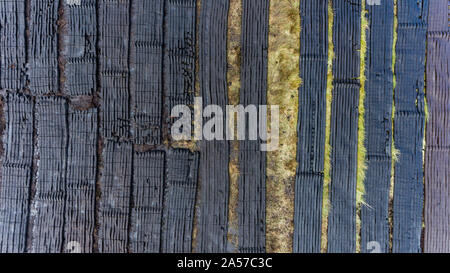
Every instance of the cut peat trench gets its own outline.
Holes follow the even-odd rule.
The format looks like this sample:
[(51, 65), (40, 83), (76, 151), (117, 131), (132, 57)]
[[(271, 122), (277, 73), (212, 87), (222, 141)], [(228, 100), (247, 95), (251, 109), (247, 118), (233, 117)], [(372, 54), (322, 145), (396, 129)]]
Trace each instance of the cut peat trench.
[(161, 252), (166, 253), (188, 253), (192, 252), (192, 240), (194, 213), (198, 171), (199, 157), (199, 153), (192, 153), (188, 150), (177, 149), (167, 152), (166, 174), (162, 228), (161, 239)]
[(158, 253), (161, 248), (161, 223), (163, 207), (164, 186), (165, 160), (165, 156), (164, 152), (158, 151), (148, 151), (150, 152), (135, 153), (134, 160), (134, 164), (133, 181), (134, 185), (133, 190), (134, 202), (131, 217), (131, 227), (130, 236), (131, 246), (130, 251), (134, 253)]
[(167, 116), (168, 129), (170, 132), (170, 126), (174, 121), (170, 115), (171, 110), (177, 105), (186, 105), (191, 106), (194, 104), (195, 88), (195, 68), (196, 46), (196, 0), (165, 0), (164, 35), (164, 61), (163, 68), (164, 90), (164, 105)]
[[(261, 141), (257, 141), (246, 140), (240, 142), (239, 150), (240, 154), (239, 160), (240, 164), (239, 189), (239, 253), (258, 253), (265, 252), (266, 248), (266, 230), (265, 226), (266, 222), (266, 153), (259, 150)], [(241, 78), (240, 103), (245, 107), (250, 104), (257, 105), (267, 105), (267, 56), (268, 42), (269, 0), (256, 1), (248, 0), (243, 0), (242, 19)]]
[(162, 73), (163, 65), (163, 49), (164, 37), (163, 33), (164, 1), (132, 1), (132, 11), (130, 41), (130, 92), (133, 98), (132, 106), (132, 134), (133, 138), (137, 144), (143, 144), (156, 145), (161, 144), (162, 136), (163, 108), (162, 110), (163, 95), (162, 91), (163, 83), (162, 84), (163, 77)]
[[(360, 49), (361, 43), (360, 39), (361, 23), (361, 0), (352, 3), (342, 0), (333, 0), (334, 21), (333, 38), (334, 50), (336, 54), (333, 64), (333, 99), (331, 107), (330, 142), (332, 148), (331, 155), (332, 168), (331, 166), (330, 207), (328, 225), (328, 252), (348, 252), (352, 253), (356, 251), (356, 192), (357, 170), (358, 122), (358, 114), (360, 83)], [(351, 35), (352, 39), (348, 39), (347, 35)]]
[(426, 128), (425, 175), (425, 209), (424, 213), (425, 221), (424, 252), (431, 253), (446, 253), (450, 252), (450, 169), (450, 137), (448, 132), (450, 125), (450, 86), (449, 75), (450, 41), (448, 0), (437, 0), (429, 2), (429, 17), (427, 39), (426, 93), (429, 112), (429, 116)]
[(0, 2), (0, 25), (2, 26), (0, 29), (0, 46), (4, 55), (1, 63), (0, 80), (0, 90), (20, 91), (26, 86), (27, 80), (26, 66), (27, 60), (26, 58), (27, 54), (25, 45), (26, 33), (26, 0), (8, 1), (4, 0)]
[[(214, 140), (212, 141), (203, 141), (200, 145), (201, 149), (200, 168), (200, 177), (201, 185), (199, 195), (199, 201), (197, 225), (198, 230), (197, 237), (197, 252), (228, 252), (228, 226), (229, 176), (228, 165), (230, 153), (230, 143), (226, 140)], [(228, 98), (226, 77), (227, 57), (227, 33), (229, 0), (202, 0), (201, 15), (199, 64), (200, 68), (199, 74), (201, 95), (203, 99), (203, 106), (214, 104), (224, 108), (228, 103)]]
[(29, 24), (28, 67), (27, 73), (29, 80), (29, 89), (33, 95), (53, 94), (58, 93), (59, 89), (58, 54), (58, 23), (59, 1), (49, 0), (38, 0), (34, 1), (29, 1), (30, 5)]
[(393, 134), (396, 147), (400, 152), (399, 160), (395, 163), (394, 186), (393, 215), (393, 253), (412, 253), (421, 252), (421, 240), (423, 205), (423, 167), (422, 154), (425, 120), (424, 81), (426, 38), (428, 11), (428, 0), (416, 1), (398, 0), (397, 6), (398, 20), (398, 40), (396, 46), (396, 64), (395, 71), (397, 84), (394, 95), (395, 110), (394, 121), (394, 130)]
[(97, 146), (97, 137), (98, 120), (97, 109), (92, 109), (85, 111), (69, 110), (68, 146), (67, 163), (66, 186), (65, 223), (64, 245), (70, 247), (64, 247), (63, 252), (70, 252), (74, 250), (70, 248), (72, 242), (78, 242), (79, 250), (83, 253), (89, 253), (93, 251), (93, 234), (95, 222), (95, 187), (97, 160), (96, 148)]
[(293, 252), (306, 253), (319, 253), (321, 249), (322, 200), (323, 190), (325, 143), (327, 64), (328, 60), (328, 0), (301, 1), (300, 8), (301, 23), (300, 76), (303, 82), (299, 90), (298, 137), (298, 148), (297, 155), (298, 165), (295, 186), (295, 203)]
[(96, 181), (98, 170), (98, 155), (97, 151), (99, 127), (99, 114), (94, 101), (97, 89), (97, 29), (96, 2), (92, 0), (85, 0), (79, 5), (63, 4), (63, 16), (65, 20), (64, 30), (61, 34), (63, 52), (61, 57), (64, 61), (63, 67), (64, 87), (64, 94), (71, 98), (68, 121), (69, 123), (67, 157), (65, 219), (63, 252), (79, 251), (85, 253), (94, 252), (94, 232), (96, 221)]
[(98, 25), (99, 31), (99, 38), (100, 57), (99, 55), (100, 82), (101, 92), (100, 90), (101, 109), (100, 107), (102, 130), (102, 135), (107, 139), (128, 140), (130, 133), (130, 114), (129, 65), (129, 42), (130, 4), (129, 0), (121, 1), (100, 0), (98, 5), (99, 11)]
[(366, 37), (368, 54), (365, 59), (366, 64), (365, 71), (366, 80), (365, 85), (366, 100), (364, 104), (365, 112), (365, 126), (366, 130), (365, 145), (367, 149), (367, 169), (366, 178), (364, 182), (365, 188), (364, 203), (361, 208), (361, 252), (373, 252), (371, 245), (374, 241), (380, 244), (380, 251), (384, 253), (389, 252), (389, 230), (388, 215), (390, 180), (392, 140), (392, 108), (393, 86), (392, 53), (394, 22), (394, 7), (392, 1), (386, 1), (378, 5), (366, 5), (368, 22), (368, 28)]
[(32, 231), (32, 246), (31, 251), (35, 253), (60, 253), (62, 248), (64, 239), (65, 203), (67, 195), (66, 179), (68, 132), (67, 115), (68, 107), (67, 102), (64, 98), (50, 97), (39, 97), (36, 102), (36, 117), (38, 126), (37, 130), (38, 138), (38, 148), (39, 160), (37, 173), (36, 192), (32, 207), (32, 212), (34, 215), (34, 223)]
[[(29, 199), (33, 160), (33, 149), (32, 145), (33, 135), (33, 102), (31, 98), (25, 95), (8, 93), (5, 98), (6, 107), (5, 110), (5, 116), (6, 126), (3, 137), (4, 147), (4, 151), (2, 163), (2, 175), (0, 199), (0, 251), (3, 253), (12, 253), (25, 252), (27, 243), (26, 241), (29, 210)], [(12, 234), (10, 230), (16, 231)]]

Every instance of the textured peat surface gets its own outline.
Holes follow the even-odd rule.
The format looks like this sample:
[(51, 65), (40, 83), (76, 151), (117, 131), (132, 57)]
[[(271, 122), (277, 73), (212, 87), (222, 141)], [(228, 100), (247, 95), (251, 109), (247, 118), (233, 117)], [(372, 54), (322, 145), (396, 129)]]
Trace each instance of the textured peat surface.
[(59, 88), (58, 63), (58, 17), (59, 1), (48, 0), (27, 1), (29, 5), (28, 40), (28, 58), (27, 63), (29, 67), (27, 72), (29, 80), (29, 87), (33, 95), (39, 95), (49, 93), (57, 93)]
[(96, 91), (96, 84), (97, 52), (96, 48), (97, 36), (97, 27), (96, 4), (95, 0), (83, 1), (81, 5), (64, 5), (64, 13), (66, 20), (66, 33), (64, 37), (64, 55), (66, 60), (65, 71), (66, 72), (65, 91), (69, 96), (93, 95)]
[(165, 170), (164, 166), (165, 162), (165, 156), (164, 152), (158, 151), (151, 151), (142, 153), (135, 153), (134, 160), (133, 183), (133, 200), (134, 204), (131, 216), (130, 245), (130, 250), (135, 253), (156, 253), (160, 251), (161, 233), (161, 223), (163, 206), (164, 188), (164, 183), (163, 185)]
[(162, 245), (161, 250), (165, 253), (187, 253), (191, 252), (192, 238), (192, 232), (194, 216), (194, 212), (197, 184), (198, 162), (198, 153), (192, 153), (187, 150), (173, 150), (168, 153), (167, 158), (166, 182), (164, 195), (165, 203), (163, 210), (163, 225), (161, 239)]
[(99, 20), (98, 25), (100, 35), (98, 44), (100, 53), (99, 62), (101, 109), (101, 113), (102, 131), (105, 138), (109, 138), (128, 139), (130, 131), (130, 112), (129, 67), (129, 49), (130, 9), (130, 1), (120, 1), (100, 0), (98, 3)]
[(132, 14), (130, 45), (130, 92), (134, 94), (132, 105), (133, 105), (132, 112), (132, 135), (136, 143), (141, 144), (160, 144), (162, 135), (162, 101), (163, 95), (162, 88), (163, 48), (163, 15), (164, 1), (133, 1), (132, 6), (133, 16)]
[(19, 90), (25, 87), (27, 78), (26, 69), (26, 59), (25, 36), (26, 24), (25, 20), (26, 0), (19, 0), (15, 1), (0, 1), (0, 23), (2, 27), (0, 29), (0, 45), (2, 49), (2, 59), (0, 75), (0, 88), (3, 89)]
[(394, 127), (394, 137), (395, 145), (399, 152), (399, 160), (395, 163), (393, 218), (393, 252), (421, 252), (421, 240), (423, 205), (423, 167), (422, 154), (425, 120), (424, 81), (426, 38), (428, 11), (428, 0), (416, 1), (399, 0), (397, 9), (398, 17), (398, 41), (396, 47), (396, 64), (395, 71), (397, 82), (394, 97), (395, 108)]
[(120, 253), (127, 252), (128, 242), (128, 234), (130, 203), (132, 171), (132, 157), (133, 153), (131, 143), (120, 143), (113, 141), (107, 141), (103, 153), (103, 160), (104, 167), (102, 175), (101, 188), (101, 196), (99, 214), (100, 221), (99, 236), (99, 251), (105, 253)]
[(356, 248), (356, 183), (358, 128), (358, 120), (360, 60), (361, 0), (351, 2), (343, 0), (337, 0), (333, 2), (334, 17), (333, 40), (336, 57), (333, 63), (333, 96), (330, 127), (331, 131), (330, 142), (332, 148), (331, 155), (331, 173), (330, 206), (328, 233), (328, 252), (355, 252)]
[[(95, 222), (95, 186), (97, 159), (96, 149), (98, 133), (98, 117), (96, 108), (85, 111), (70, 110), (68, 119), (69, 123), (68, 134), (67, 166), (66, 185), (65, 232), (65, 238), (66, 242), (79, 242), (81, 251), (84, 253), (92, 252), (93, 246), (93, 233)], [(64, 251), (70, 251), (70, 248), (65, 248)]]
[(300, 57), (300, 75), (303, 81), (299, 91), (298, 149), (297, 154), (298, 165), (295, 190), (294, 243), (294, 252), (320, 252), (321, 242), (322, 203), (324, 171), (326, 100), (327, 66), (328, 58), (328, 0), (318, 1), (301, 1), (300, 12), (302, 22)]
[(7, 106), (5, 110), (6, 125), (6, 129), (4, 133), (4, 155), (2, 169), (2, 175), (0, 199), (0, 228), (1, 236), (0, 245), (2, 253), (9, 252), (24, 252), (26, 248), (26, 233), (29, 210), (29, 197), (33, 156), (33, 148), (32, 144), (33, 134), (33, 103), (30, 97), (24, 95), (8, 93), (6, 97)]
[[(258, 254), (266, 250), (266, 197), (274, 193), (266, 192), (266, 152), (261, 151), (262, 140), (239, 141), (239, 167), (232, 164), (231, 141), (217, 140), (178, 144), (170, 138), (172, 108), (180, 103), (192, 109), (195, 95), (201, 96), (205, 107), (212, 104), (225, 108), (236, 94), (228, 94), (229, 78), (230, 65), (227, 61), (230, 18), (242, 17), (241, 46), (234, 62), (240, 64), (240, 105), (267, 105), (267, 83), (272, 77), (268, 71), (269, 0), (243, 0), (239, 15), (229, 16), (230, 0), (0, 0), (0, 129), (2, 136), (0, 175), (0, 253), (44, 252), (123, 253), (237, 252)], [(328, 244), (328, 252), (355, 252), (359, 244), (362, 252), (450, 252), (449, 130), (449, 2), (445, 0), (366, 1), (368, 25), (367, 36), (361, 35), (363, 0), (300, 0), (298, 13), (289, 15), (301, 20), (299, 74), (303, 81), (299, 90), (297, 164), (290, 167), (296, 171), (293, 246), (293, 252), (321, 252), (321, 245)], [(364, 200), (357, 200), (358, 137), (362, 119), (364, 123), (367, 167)], [(330, 207), (322, 212), (325, 174), (326, 135), (330, 135), (331, 157)], [(327, 70), (332, 63), (332, 94), (327, 94)], [(323, 236), (322, 214), (329, 210), (327, 236)], [(366, 76), (364, 104), (360, 104), (361, 76)], [(360, 67), (362, 43), (368, 44), (364, 68)], [(392, 164), (395, 168), (393, 175), (393, 205), (389, 202)], [(357, 202), (361, 204), (361, 231), (357, 227)], [(394, 162), (393, 146), (400, 151), (398, 162)], [(229, 179), (232, 175), (240, 180), (231, 188)], [(236, 214), (237, 230), (230, 224)], [(333, 46), (336, 57), (328, 55)], [(327, 110), (332, 120), (327, 123)], [(271, 71), (281, 75), (287, 71)], [(394, 90), (394, 70), (397, 83)]]
[(429, 6), (428, 40), (426, 77), (427, 91), (427, 99), (429, 115), (426, 131), (425, 174), (425, 237), (424, 252), (450, 252), (450, 162), (450, 138), (449, 134), (450, 120), (450, 77), (449, 73), (450, 43), (449, 18), (449, 0), (440, 0), (438, 1), (430, 1)]
[[(0, 210), (0, 252), (191, 252), (200, 154), (184, 149), (173, 149), (161, 145), (163, 138), (164, 98), (168, 104), (192, 104), (194, 76), (196, 1), (136, 1), (84, 0), (71, 2), (63, 1), (6, 1), (0, 1), (1, 59), (1, 87), (4, 105), (2, 115), (5, 126), (3, 137), (4, 148), (1, 171)], [(166, 75), (168, 93), (164, 96), (163, 79)]]
[[(265, 252), (266, 243), (265, 240), (265, 199), (266, 161), (265, 152), (260, 151), (261, 141), (245, 140), (240, 143), (239, 149), (240, 153), (239, 158), (240, 165), (239, 190), (239, 252), (244, 253), (254, 253)], [(256, 1), (248, 0), (243, 0), (242, 31), (241, 87), (240, 94), (240, 102), (243, 106), (252, 105), (267, 105), (267, 58), (268, 40), (269, 0)]]
[(381, 252), (389, 252), (389, 234), (388, 211), (391, 167), (392, 135), (391, 131), (392, 123), (393, 76), (392, 63), (392, 52), (394, 21), (394, 6), (392, 1), (382, 1), (381, 5), (366, 5), (368, 11), (367, 15), (369, 24), (367, 34), (366, 78), (365, 89), (366, 93), (365, 108), (365, 123), (366, 133), (365, 144), (367, 151), (367, 157), (368, 165), (365, 182), (364, 204), (361, 210), (361, 252), (367, 252), (373, 250), (369, 247), (372, 242), (379, 242)]
[[(197, 252), (227, 252), (228, 210), (229, 186), (229, 176), (228, 165), (230, 154), (230, 145), (228, 141), (213, 140), (201, 142), (200, 177), (201, 182), (199, 197), (197, 247)], [(224, 107), (228, 104), (227, 85), (226, 79), (227, 57), (226, 41), (229, 0), (204, 0), (202, 4), (202, 10), (200, 22), (200, 51), (199, 61), (200, 69), (199, 73), (201, 93), (204, 105), (214, 104)]]
[[(195, 64), (196, 46), (196, 0), (166, 0), (165, 15), (164, 22), (165, 26), (164, 33), (164, 67), (165, 105), (168, 116), (175, 105), (193, 105), (194, 101)], [(172, 120), (170, 120), (169, 125), (171, 124)]]
[(39, 156), (39, 163), (37, 173), (36, 193), (32, 207), (32, 211), (34, 218), (34, 224), (32, 232), (32, 252), (49, 252), (56, 253), (61, 251), (63, 244), (64, 237), (65, 219), (64, 215), (65, 209), (65, 203), (67, 195), (66, 172), (68, 137), (67, 114), (67, 100), (57, 97), (39, 97), (36, 102), (36, 112), (38, 140), (38, 147), (37, 152)]

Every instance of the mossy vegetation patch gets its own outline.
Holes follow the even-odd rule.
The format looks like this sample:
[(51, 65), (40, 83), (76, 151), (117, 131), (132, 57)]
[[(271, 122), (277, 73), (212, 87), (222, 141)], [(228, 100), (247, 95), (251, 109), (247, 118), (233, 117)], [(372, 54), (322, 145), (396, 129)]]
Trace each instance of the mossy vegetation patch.
[[(228, 20), (227, 47), (227, 54), (228, 64), (227, 75), (228, 97), (230, 106), (239, 104), (240, 84), (241, 45), (242, 6), (242, 0), (230, 0)], [(228, 240), (237, 250), (238, 244), (238, 226), (239, 224), (238, 213), (239, 183), (239, 141), (231, 141), (230, 148), (229, 174), (230, 176), (230, 191), (228, 217), (229, 226), (228, 235)]]
[(400, 151), (395, 147), (395, 140), (393, 136), (394, 130), (395, 106), (396, 79), (395, 69), (396, 63), (396, 48), (398, 37), (398, 23), (397, 8), (398, 0), (394, 0), (394, 25), (393, 36), (392, 59), (393, 86), (393, 100), (391, 117), (392, 125), (391, 130), (392, 134), (391, 155), (391, 181), (389, 195), (389, 225), (390, 233), (389, 231), (390, 241), (390, 249), (392, 249), (393, 235), (393, 209), (394, 187), (395, 165), (398, 160), (400, 155)]
[(279, 127), (280, 133), (279, 148), (276, 152), (267, 152), (267, 166), (266, 223), (266, 244), (267, 252), (292, 252), (294, 201), (294, 190), (295, 174), (297, 166), (296, 156), (297, 146), (298, 91), (301, 81), (299, 77), (300, 25), (299, 1), (274, 0), (270, 2), (270, 18), (268, 64), (268, 105), (279, 105), (280, 115), (280, 122)]
[(366, 65), (367, 45), (366, 36), (369, 25), (367, 17), (368, 12), (365, 7), (365, 1), (362, 1), (361, 24), (361, 37), (360, 60), (360, 86), (359, 103), (358, 134), (357, 169), (357, 187), (356, 191), (357, 219), (356, 226), (357, 224), (357, 246), (357, 252), (360, 252), (360, 247), (361, 215), (361, 205), (367, 205), (364, 201), (364, 196), (365, 192), (364, 181), (366, 177), (367, 165), (367, 151), (365, 145), (366, 138), (365, 123), (365, 101), (366, 95), (365, 91), (366, 73), (365, 75), (366, 70), (365, 63)]
[(326, 122), (325, 145), (324, 179), (322, 211), (322, 227), (321, 252), (327, 252), (327, 238), (328, 218), (330, 202), (329, 201), (329, 187), (331, 180), (331, 161), (330, 157), (332, 148), (330, 144), (330, 137), (331, 131), (330, 127), (331, 123), (331, 111), (333, 84), (333, 79), (334, 79), (332, 71), (333, 61), (335, 57), (333, 40), (333, 36), (334, 14), (331, 1), (329, 1), (328, 8), (328, 58), (327, 79), (326, 102)]

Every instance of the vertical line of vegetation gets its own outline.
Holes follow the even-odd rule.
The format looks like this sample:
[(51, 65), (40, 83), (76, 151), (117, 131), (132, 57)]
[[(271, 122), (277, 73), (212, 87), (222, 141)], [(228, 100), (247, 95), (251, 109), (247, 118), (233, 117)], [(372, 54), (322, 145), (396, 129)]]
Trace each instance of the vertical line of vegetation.
[[(242, 13), (242, 0), (230, 0), (228, 23), (227, 44), (227, 52), (228, 64), (227, 75), (228, 97), (230, 105), (239, 105), (240, 87), (241, 39)], [(238, 217), (237, 210), (238, 206), (239, 156), (239, 143), (236, 139), (230, 142), (230, 159), (229, 164), (230, 192), (228, 214), (228, 221), (229, 225), (228, 230), (228, 240), (237, 250), (238, 246)], [(235, 126), (231, 128), (237, 128)]]
[(299, 74), (300, 46), (300, 26), (299, 1), (271, 0), (270, 5), (270, 18), (268, 64), (268, 105), (279, 105), (280, 115), (280, 132), (279, 147), (277, 151), (267, 153), (267, 217), (266, 230), (267, 234), (266, 245), (267, 252), (292, 252), (292, 238), (293, 228), (292, 217), (294, 213), (294, 190), (295, 172), (297, 164), (296, 158), (297, 140), (298, 91), (301, 81)]
[(356, 196), (357, 208), (357, 215), (356, 222), (357, 226), (356, 231), (357, 241), (357, 252), (360, 252), (361, 226), (361, 207), (364, 203), (364, 196), (365, 192), (364, 181), (366, 176), (367, 164), (366, 157), (367, 151), (365, 145), (365, 100), (366, 96), (365, 87), (366, 78), (365, 69), (367, 49), (366, 35), (369, 24), (367, 17), (366, 2), (362, 0), (361, 25), (361, 45), (360, 68), (360, 85), (359, 108), (358, 131), (357, 172), (357, 192)]
[(334, 0), (329, 0), (328, 9), (328, 59), (327, 82), (327, 94), (326, 117), (326, 125), (325, 148), (324, 180), (323, 206), (322, 211), (322, 235), (321, 246), (322, 252), (327, 252), (327, 235), (328, 225), (329, 203), (329, 187), (331, 179), (330, 171), (331, 169), (331, 164), (330, 157), (332, 148), (330, 144), (330, 135), (331, 131), (330, 127), (331, 121), (331, 110), (333, 83), (334, 78), (332, 73), (333, 61), (335, 57), (333, 39), (334, 11), (333, 13), (332, 2)]

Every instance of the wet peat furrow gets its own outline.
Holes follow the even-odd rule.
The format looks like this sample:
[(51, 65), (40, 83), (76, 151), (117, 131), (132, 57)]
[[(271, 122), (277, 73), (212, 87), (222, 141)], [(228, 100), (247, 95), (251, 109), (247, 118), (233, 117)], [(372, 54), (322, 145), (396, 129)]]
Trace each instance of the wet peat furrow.
[(64, 98), (48, 97), (38, 97), (36, 105), (36, 111), (38, 142), (37, 148), (39, 156), (37, 175), (36, 192), (31, 212), (34, 217), (34, 224), (32, 232), (32, 247), (31, 251), (35, 253), (58, 253), (62, 250), (64, 238), (64, 227), (65, 201), (67, 196), (66, 187), (66, 177), (67, 141), (67, 102)]
[[(197, 225), (198, 229), (197, 238), (197, 252), (202, 253), (209, 252), (220, 253), (227, 252), (228, 205), (229, 193), (229, 172), (228, 167), (230, 147), (229, 141), (223, 140), (201, 141), (200, 176), (200, 187)], [(200, 69), (199, 73), (201, 93), (204, 106), (214, 104), (224, 108), (228, 103), (226, 75), (227, 59), (227, 25), (229, 5), (229, 0), (203, 0), (202, 5), (200, 31)]]
[(128, 250), (128, 236), (129, 220), (132, 171), (132, 165), (133, 147), (131, 143), (119, 142), (109, 140), (105, 143), (105, 147), (103, 151), (103, 159), (104, 167), (101, 180), (101, 194), (99, 213), (99, 253), (126, 253)]
[[(266, 152), (261, 151), (261, 140), (249, 140), (246, 133), (246, 140), (240, 142), (239, 153), (240, 168), (239, 189), (239, 200), (238, 204), (239, 216), (239, 252), (244, 253), (262, 253), (266, 251), (265, 228), (266, 162)], [(260, 1), (244, 0), (243, 5), (242, 30), (242, 47), (241, 78), (240, 103), (245, 107), (249, 105), (255, 105), (256, 107), (267, 104), (268, 40), (269, 6), (269, 0), (264, 0)], [(250, 128), (247, 124), (246, 128)]]
[(135, 143), (156, 145), (161, 143), (162, 129), (162, 95), (163, 97), (162, 84), (163, 54), (163, 18), (164, 0), (151, 1), (139, 0), (137, 1), (132, 1), (132, 19), (130, 37), (130, 92), (133, 96), (132, 109), (132, 135)]
[(426, 131), (425, 172), (425, 227), (424, 252), (431, 253), (439, 252), (444, 253), (450, 252), (450, 146), (450, 136), (448, 132), (450, 127), (450, 69), (449, 65), (450, 51), (450, 38), (448, 0), (435, 0), (429, 2), (429, 12), (426, 83), (427, 89), (426, 93), (429, 112), (429, 116)]
[(176, 149), (167, 151), (166, 176), (164, 194), (164, 202), (161, 241), (161, 251), (164, 253), (190, 253), (192, 250), (192, 238), (193, 232), (194, 210), (195, 209), (198, 172), (199, 158), (199, 153), (193, 153), (188, 150), (182, 149)]
[(297, 159), (298, 165), (296, 176), (294, 228), (293, 251), (297, 253), (319, 253), (321, 246), (321, 232), (322, 213), (324, 157), (326, 117), (326, 102), (328, 47), (328, 0), (308, 0), (300, 2), (301, 31), (300, 35), (300, 76), (303, 82), (299, 90), (298, 137)]
[(129, 139), (130, 127), (130, 115), (129, 70), (129, 66), (128, 62), (129, 56), (130, 0), (99, 0), (98, 20), (99, 40), (99, 48), (100, 52), (99, 61), (101, 113), (102, 136), (108, 139), (112, 138), (122, 140)]
[(96, 78), (97, 56), (96, 50), (97, 34), (96, 0), (82, 0), (80, 4), (68, 4), (64, 0), (64, 12), (66, 19), (66, 33), (64, 37), (64, 50), (63, 54), (66, 60), (65, 69), (65, 94), (72, 96), (93, 95), (96, 91)]
[(69, 131), (67, 168), (66, 183), (67, 195), (65, 209), (65, 245), (63, 251), (67, 252), (78, 251), (84, 253), (89, 253), (93, 252), (93, 235), (95, 220), (95, 186), (97, 159), (97, 131), (98, 126), (97, 115), (97, 109), (92, 109), (85, 111), (69, 110)]
[(360, 40), (361, 22), (361, 0), (351, 2), (344, 0), (333, 0), (334, 19), (333, 36), (333, 41), (336, 57), (333, 63), (333, 84), (331, 112), (330, 136), (331, 156), (330, 209), (328, 223), (328, 252), (332, 253), (341, 252), (349, 253), (356, 251), (356, 182), (357, 160), (358, 128), (358, 115), (360, 84), (360, 50), (361, 44)]
[(159, 253), (161, 248), (161, 229), (164, 189), (165, 161), (165, 153), (162, 151), (151, 151), (142, 153), (135, 152), (134, 158), (133, 185), (133, 204), (131, 218), (130, 243), (130, 250), (134, 253)]
[(0, 0), (0, 44), (1, 52), (0, 75), (0, 90), (6, 90), (19, 91), (25, 87), (27, 78), (26, 71), (26, 60), (25, 33), (26, 29), (25, 0), (17, 0), (13, 1), (9, 0)]
[(366, 95), (365, 106), (365, 125), (366, 131), (365, 146), (367, 150), (367, 159), (368, 167), (366, 172), (364, 201), (366, 204), (362, 205), (361, 214), (361, 252), (371, 252), (370, 242), (378, 242), (383, 253), (389, 252), (389, 229), (388, 214), (390, 183), (391, 179), (392, 113), (393, 83), (392, 54), (394, 19), (394, 8), (393, 1), (384, 1), (379, 5), (367, 5), (368, 28), (367, 33), (367, 55), (365, 60), (366, 66), (366, 78), (365, 89)]
[(29, 89), (33, 95), (39, 95), (51, 93), (58, 93), (59, 89), (58, 54), (58, 19), (59, 1), (53, 0), (35, 0), (29, 1), (30, 5), (29, 30), (28, 61)]
[(23, 95), (7, 93), (5, 114), (6, 126), (3, 137), (4, 149), (4, 154), (2, 166), (2, 178), (0, 190), (0, 253), (22, 253), (26, 251), (26, 241), (27, 223), (29, 212), (29, 200), (33, 154), (32, 140), (33, 138), (33, 102), (30, 97)]
[(196, 0), (166, 0), (165, 5), (164, 32), (164, 62), (163, 67), (165, 111), (169, 120), (166, 121), (169, 127), (173, 121), (170, 117), (171, 112), (174, 106), (179, 105), (185, 105), (192, 106), (194, 103), (195, 76), (196, 36)]
[(425, 120), (424, 82), (428, 4), (427, 0), (414, 1), (398, 0), (398, 39), (396, 47), (396, 65), (395, 70), (397, 85), (394, 94), (395, 111), (394, 122), (394, 137), (395, 145), (399, 152), (399, 160), (395, 163), (394, 186), (393, 221), (393, 253), (414, 253), (421, 252), (421, 239), (424, 189), (423, 182), (423, 167), (422, 154)]

